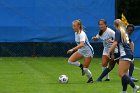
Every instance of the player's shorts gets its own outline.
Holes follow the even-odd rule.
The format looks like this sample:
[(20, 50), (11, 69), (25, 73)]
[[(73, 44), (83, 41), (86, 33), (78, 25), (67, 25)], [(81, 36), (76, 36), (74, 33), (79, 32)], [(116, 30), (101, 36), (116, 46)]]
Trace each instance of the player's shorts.
[(132, 62), (134, 58), (133, 59), (133, 55), (125, 55), (123, 56), (122, 57), (121, 55), (120, 60), (124, 60), (127, 61)]
[(105, 47), (104, 47), (102, 56), (103, 55), (109, 56), (108, 55), (109, 48)]
[[(103, 55), (109, 56), (108, 55), (108, 53), (110, 48), (104, 47), (103, 52), (102, 56)], [(118, 53), (116, 52), (119, 51), (115, 49), (115, 51), (116, 57)]]
[(93, 57), (94, 53), (94, 51), (90, 49), (83, 49), (85, 50), (81, 49), (78, 49), (78, 52), (84, 57)]
[(118, 53), (114, 53), (114, 59), (118, 59), (119, 61), (120, 57), (120, 54)]

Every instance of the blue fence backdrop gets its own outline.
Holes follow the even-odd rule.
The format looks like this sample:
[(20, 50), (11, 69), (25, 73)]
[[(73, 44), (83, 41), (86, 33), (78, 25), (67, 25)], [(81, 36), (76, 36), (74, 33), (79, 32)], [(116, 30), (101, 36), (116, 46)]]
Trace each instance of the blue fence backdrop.
[[(98, 32), (98, 20), (102, 18), (107, 20), (108, 25), (109, 27), (113, 28), (113, 22), (115, 18), (115, 0), (110, 0), (109, 2), (106, 0), (1, 0), (0, 3), (0, 13), (1, 11), (0, 18), (0, 42), (69, 42), (74, 42), (74, 34), (71, 27), (71, 22), (76, 19), (81, 19), (85, 28), (87, 34), (89, 38), (90, 38)], [(140, 50), (139, 46), (140, 42), (139, 35), (140, 37), (140, 27), (137, 27), (132, 37), (135, 43), (135, 57), (140, 57)], [(93, 40), (89, 39), (92, 44)]]

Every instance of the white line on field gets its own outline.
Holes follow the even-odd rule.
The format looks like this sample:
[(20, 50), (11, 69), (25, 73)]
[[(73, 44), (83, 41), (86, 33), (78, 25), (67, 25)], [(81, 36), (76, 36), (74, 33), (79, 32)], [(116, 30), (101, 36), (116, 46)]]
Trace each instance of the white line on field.
[(140, 68), (136, 67), (134, 67), (134, 69), (139, 70), (140, 70)]

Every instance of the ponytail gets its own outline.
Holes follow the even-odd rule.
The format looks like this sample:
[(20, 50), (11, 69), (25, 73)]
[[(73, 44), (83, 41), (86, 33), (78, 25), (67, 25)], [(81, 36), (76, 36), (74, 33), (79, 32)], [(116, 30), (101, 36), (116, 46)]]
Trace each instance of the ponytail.
[(123, 22), (119, 19), (116, 19), (114, 23), (115, 27), (120, 30), (121, 34), (122, 42), (129, 43), (129, 38), (126, 32), (126, 29), (122, 23)]
[(120, 27), (121, 37), (123, 42), (128, 43), (130, 43), (128, 41), (129, 39), (127, 33), (126, 35), (126, 31), (124, 27)]

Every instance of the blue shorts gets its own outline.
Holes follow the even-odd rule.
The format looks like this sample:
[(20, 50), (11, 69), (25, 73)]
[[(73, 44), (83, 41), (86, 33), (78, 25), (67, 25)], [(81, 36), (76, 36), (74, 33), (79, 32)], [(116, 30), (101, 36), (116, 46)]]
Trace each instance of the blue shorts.
[(122, 56), (121, 55), (120, 60), (124, 60), (127, 61), (132, 62), (134, 58), (133, 59), (133, 55), (124, 55), (126, 56)]

